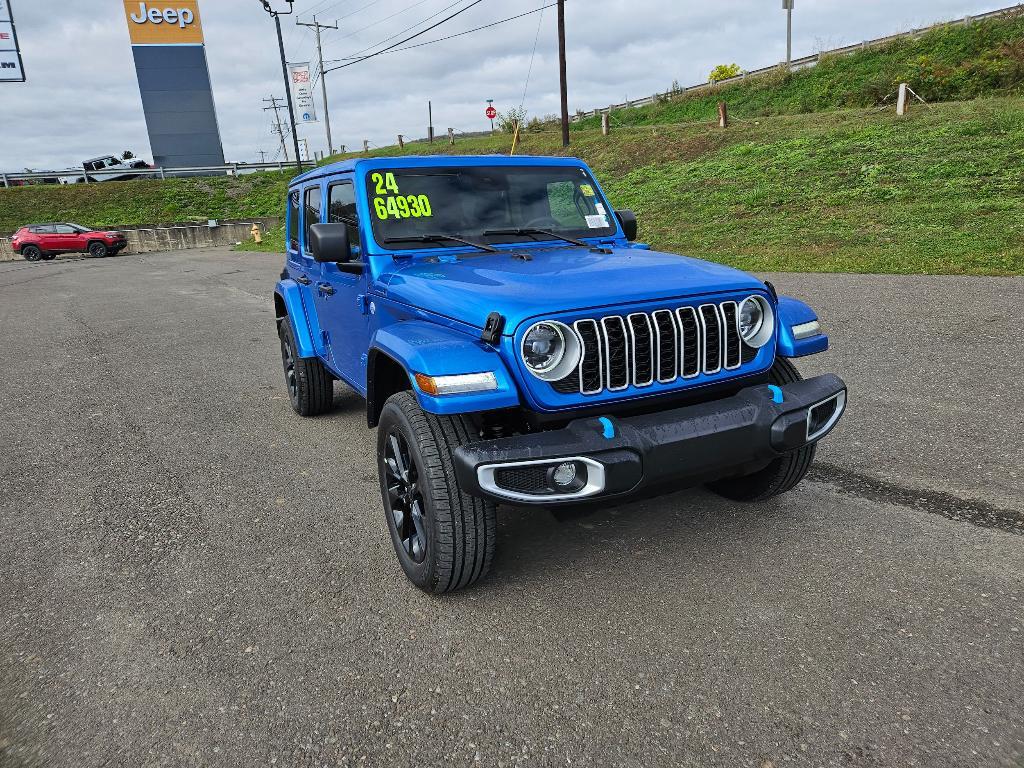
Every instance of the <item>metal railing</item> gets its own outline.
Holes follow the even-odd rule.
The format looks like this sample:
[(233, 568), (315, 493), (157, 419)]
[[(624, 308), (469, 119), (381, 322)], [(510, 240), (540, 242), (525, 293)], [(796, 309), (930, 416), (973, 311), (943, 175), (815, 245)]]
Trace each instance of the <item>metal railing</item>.
[[(163, 179), (172, 177), (212, 175), (218, 174), (239, 175), (250, 173), (272, 171), (285, 171), (294, 168), (294, 163), (281, 161), (272, 163), (235, 163), (218, 166), (171, 168), (162, 167), (121, 169), (113, 168), (87, 172), (95, 177), (90, 181), (84, 169), (71, 169), (60, 171), (24, 172), (18, 173), (0, 172), (0, 186), (6, 187), (15, 186), (14, 182), (65, 178), (71, 179), (73, 183), (108, 183), (112, 177), (136, 176), (146, 178), (158, 178)], [(305, 168), (314, 168), (316, 164), (305, 160), (301, 165)]]
[[(787, 71), (793, 72), (815, 66), (824, 58), (835, 56), (850, 55), (867, 49), (910, 37), (918, 37), (932, 30), (949, 27), (968, 25), (978, 21), (1008, 16), (1024, 12), (1024, 3), (1014, 6), (912, 30), (822, 52), (791, 61)], [(573, 123), (605, 113), (625, 109), (647, 106), (685, 94), (692, 94), (766, 75), (787, 69), (787, 64), (783, 63), (746, 72), (736, 77), (713, 82), (706, 82), (626, 102), (588, 111), (580, 111), (572, 118)]]

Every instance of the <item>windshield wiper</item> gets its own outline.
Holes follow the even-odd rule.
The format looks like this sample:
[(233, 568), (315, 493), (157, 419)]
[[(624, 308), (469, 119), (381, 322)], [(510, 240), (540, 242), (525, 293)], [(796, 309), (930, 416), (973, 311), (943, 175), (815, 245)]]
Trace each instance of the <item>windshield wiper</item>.
[(510, 235), (519, 236), (532, 236), (539, 235), (548, 237), (552, 239), (561, 240), (580, 247), (591, 247), (588, 243), (563, 235), (548, 230), (537, 228), (511, 228), (507, 229), (498, 229), (483, 231), (483, 236), (506, 236)]
[(477, 248), (483, 251), (495, 253), (499, 250), (487, 244), (477, 242), (453, 235), (441, 234), (427, 234), (423, 235), (402, 236), (386, 238), (381, 242), (388, 244), (404, 242), (416, 242), (429, 243), (452, 242), (459, 243)]

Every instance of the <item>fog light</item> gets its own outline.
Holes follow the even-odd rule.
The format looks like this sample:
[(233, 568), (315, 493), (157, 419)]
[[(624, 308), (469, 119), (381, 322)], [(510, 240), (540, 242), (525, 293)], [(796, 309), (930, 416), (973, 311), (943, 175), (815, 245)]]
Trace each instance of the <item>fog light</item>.
[(559, 464), (552, 472), (553, 483), (561, 488), (570, 487), (576, 478), (577, 471), (574, 463), (570, 462)]

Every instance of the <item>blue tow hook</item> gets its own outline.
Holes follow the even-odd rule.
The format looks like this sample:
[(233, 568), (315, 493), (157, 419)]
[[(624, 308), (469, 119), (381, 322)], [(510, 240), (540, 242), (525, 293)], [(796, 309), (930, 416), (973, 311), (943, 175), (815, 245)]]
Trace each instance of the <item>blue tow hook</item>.
[(597, 420), (603, 425), (603, 435), (605, 439), (610, 440), (615, 437), (615, 429), (614, 425), (610, 419), (606, 417), (601, 417)]
[(783, 392), (781, 388), (775, 385), (768, 385), (768, 389), (772, 392), (773, 403), (780, 404), (784, 403), (784, 397)]

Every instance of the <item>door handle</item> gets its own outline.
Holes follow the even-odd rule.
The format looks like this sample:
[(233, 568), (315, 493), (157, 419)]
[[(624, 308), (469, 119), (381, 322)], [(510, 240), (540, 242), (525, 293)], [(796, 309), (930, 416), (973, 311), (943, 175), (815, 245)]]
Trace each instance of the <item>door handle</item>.
[(329, 283), (323, 282), (317, 284), (317, 289), (322, 293), (329, 296), (334, 295), (336, 292), (335, 288)]
[(312, 280), (305, 275), (301, 275), (295, 279), (297, 282), (305, 286), (312, 284)]

